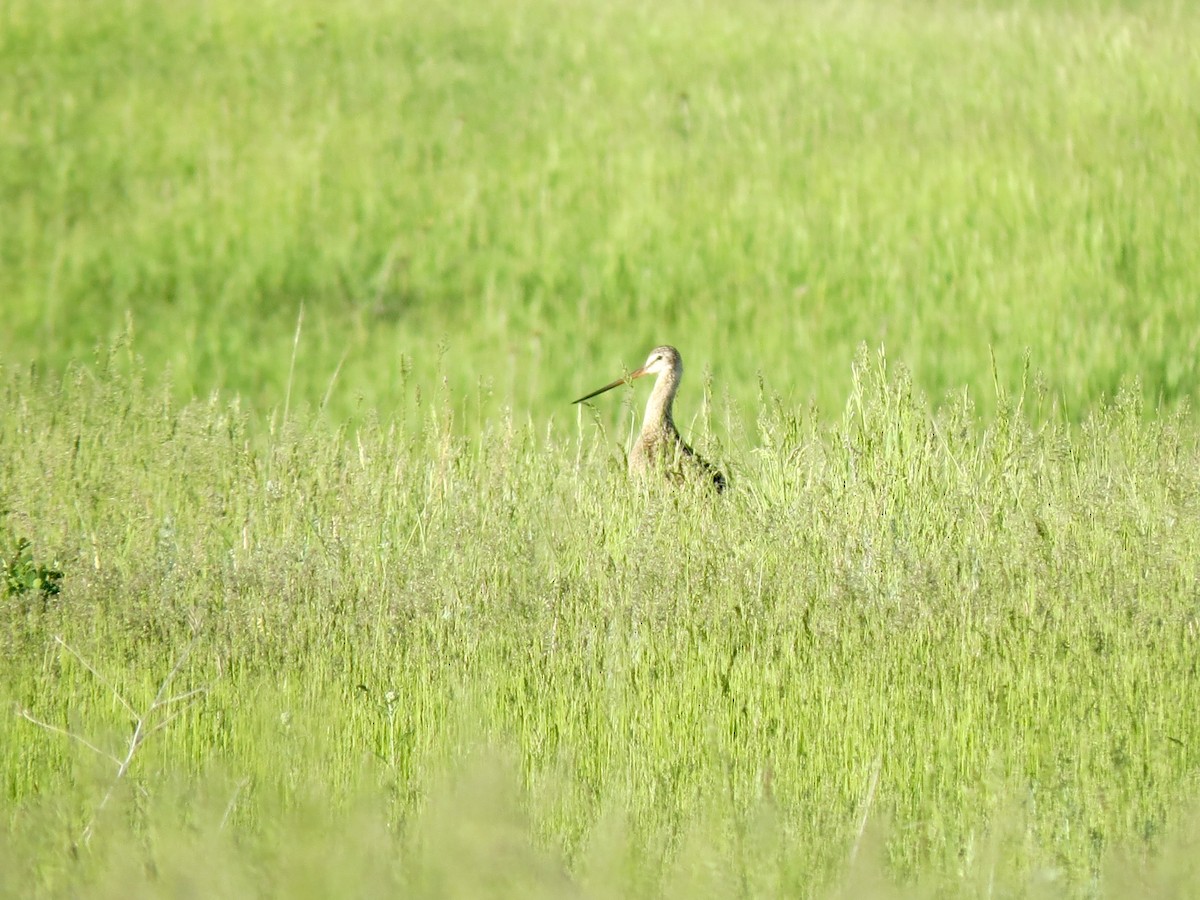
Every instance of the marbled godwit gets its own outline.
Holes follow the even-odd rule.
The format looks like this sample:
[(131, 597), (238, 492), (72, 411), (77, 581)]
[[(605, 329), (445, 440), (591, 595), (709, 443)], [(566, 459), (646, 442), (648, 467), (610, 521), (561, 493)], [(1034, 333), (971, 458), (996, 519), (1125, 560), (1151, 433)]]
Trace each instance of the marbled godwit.
[(660, 346), (651, 351), (644, 365), (627, 375), (572, 402), (577, 404), (645, 375), (657, 374), (657, 379), (647, 404), (643, 426), (629, 459), (630, 471), (639, 475), (652, 470), (660, 470), (676, 481), (697, 478), (711, 482), (719, 492), (725, 489), (726, 480), (721, 472), (696, 454), (682, 439), (673, 421), (672, 406), (683, 372), (682, 358), (673, 346)]

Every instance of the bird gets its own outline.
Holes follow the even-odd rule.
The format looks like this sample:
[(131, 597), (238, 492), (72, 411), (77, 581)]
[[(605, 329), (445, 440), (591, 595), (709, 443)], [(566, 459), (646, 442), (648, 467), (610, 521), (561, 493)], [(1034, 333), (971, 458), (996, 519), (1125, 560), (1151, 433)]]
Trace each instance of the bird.
[(572, 404), (579, 404), (607, 391), (646, 375), (658, 375), (647, 405), (642, 427), (629, 459), (629, 470), (636, 475), (644, 475), (653, 471), (661, 471), (674, 481), (697, 480), (710, 483), (720, 493), (727, 487), (726, 478), (720, 470), (694, 452), (682, 439), (673, 421), (672, 407), (683, 373), (683, 363), (679, 352), (674, 346), (664, 345), (652, 349), (644, 365), (629, 374), (575, 400)]

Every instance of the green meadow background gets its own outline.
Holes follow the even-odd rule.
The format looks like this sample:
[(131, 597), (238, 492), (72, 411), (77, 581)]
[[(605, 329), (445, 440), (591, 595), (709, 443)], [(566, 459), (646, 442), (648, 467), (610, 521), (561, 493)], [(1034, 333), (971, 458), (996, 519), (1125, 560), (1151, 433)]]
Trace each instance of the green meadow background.
[[(1165, 896), (1196, 895), (1200, 745), (1200, 427), (1191, 408), (1200, 384), (1200, 16), (1187, 2), (783, 2), (408, 2), (8, 0), (0, 14), (0, 892), (14, 896)], [(622, 459), (646, 390), (609, 394), (580, 410), (570, 400), (640, 364), (658, 343), (678, 345), (688, 367), (676, 416), (687, 438), (731, 475), (726, 496), (631, 486)]]

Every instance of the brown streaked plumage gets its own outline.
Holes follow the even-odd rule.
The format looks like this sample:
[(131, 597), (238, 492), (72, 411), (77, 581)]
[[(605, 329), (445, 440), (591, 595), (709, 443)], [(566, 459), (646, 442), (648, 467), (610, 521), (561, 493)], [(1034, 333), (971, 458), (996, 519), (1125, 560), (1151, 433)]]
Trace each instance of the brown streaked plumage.
[(682, 439), (673, 421), (672, 406), (683, 372), (682, 358), (675, 347), (664, 345), (652, 350), (644, 365), (627, 375), (572, 402), (577, 404), (645, 375), (654, 374), (658, 376), (648, 402), (642, 428), (629, 459), (630, 471), (639, 475), (659, 469), (675, 480), (703, 479), (712, 483), (719, 493), (726, 487), (726, 479), (721, 472), (694, 452)]

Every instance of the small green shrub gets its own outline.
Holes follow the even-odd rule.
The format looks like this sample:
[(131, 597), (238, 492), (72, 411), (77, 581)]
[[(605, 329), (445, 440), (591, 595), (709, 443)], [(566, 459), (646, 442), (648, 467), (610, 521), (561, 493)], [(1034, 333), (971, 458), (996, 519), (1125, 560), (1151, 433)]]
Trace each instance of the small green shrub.
[(44, 602), (60, 593), (63, 573), (56, 563), (48, 565), (35, 562), (31, 549), (31, 543), (23, 537), (16, 540), (12, 545), (12, 551), (6, 555), (3, 564), (3, 579), (6, 595), (10, 597), (20, 597), (32, 594), (41, 598)]

